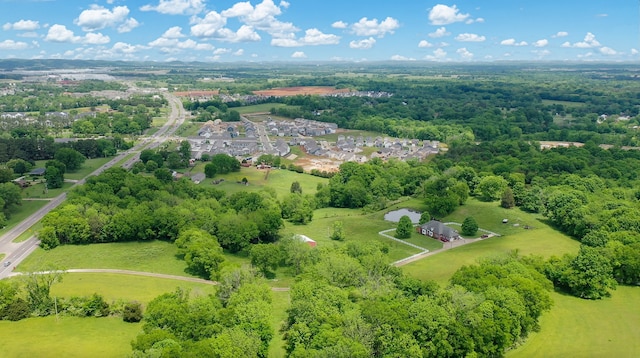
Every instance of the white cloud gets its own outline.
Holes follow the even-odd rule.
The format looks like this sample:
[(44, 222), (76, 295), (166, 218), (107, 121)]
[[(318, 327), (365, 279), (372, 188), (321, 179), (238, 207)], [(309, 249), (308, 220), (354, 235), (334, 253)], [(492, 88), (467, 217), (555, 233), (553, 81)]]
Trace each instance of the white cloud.
[(432, 25), (445, 25), (453, 23), (458, 22), (466, 21), (471, 16), (468, 14), (461, 14), (458, 9), (456, 5), (450, 6), (440, 4), (436, 4), (430, 11), (428, 17)]
[(474, 54), (469, 51), (465, 48), (460, 48), (455, 52), (457, 53), (464, 59), (469, 60), (473, 58)]
[(40, 28), (40, 26), (39, 21), (27, 20), (20, 20), (14, 23), (7, 23), (3, 25), (3, 29), (5, 30), (28, 31), (33, 31)]
[(639, 52), (637, 49), (633, 48), (631, 50), (631, 54), (633, 55), (637, 55)]
[(515, 42), (517, 41), (513, 38), (509, 38), (511, 39), (506, 39), (500, 42), (501, 45), (510, 46), (526, 46), (529, 44), (525, 41)]
[(307, 57), (305, 53), (301, 51), (296, 51), (290, 56), (293, 58), (305, 58)]
[(435, 31), (431, 33), (428, 34), (429, 37), (434, 38), (439, 38), (447, 36), (449, 36), (451, 33), (447, 31), (445, 27), (440, 27)]
[(597, 14), (596, 17), (608, 17), (609, 15), (605, 13), (600, 13), (602, 14)]
[(119, 26), (118, 25), (117, 31), (120, 33), (124, 33), (132, 31), (132, 30), (140, 25), (138, 21), (137, 20), (133, 18), (128, 18), (130, 19), (124, 20), (126, 21)]
[(535, 41), (533, 44), (534, 47), (544, 47), (548, 45), (549, 41), (546, 39), (540, 39), (542, 40)]
[(466, 24), (479, 23), (484, 23), (485, 21), (485, 19), (483, 18), (477, 18), (475, 19), (469, 19), (465, 21)]
[(28, 48), (29, 46), (27, 43), (18, 41), (18, 42), (9, 39), (1, 42), (0, 43), (0, 49), (3, 50), (22, 50)]
[(130, 26), (134, 27), (138, 25), (137, 21), (132, 18), (127, 18), (130, 12), (127, 6), (117, 6), (110, 10), (98, 5), (91, 5), (90, 9), (82, 11), (77, 19), (73, 20), (75, 24), (81, 27), (83, 31), (93, 31), (102, 29), (109, 27), (123, 26), (124, 31), (119, 32), (127, 32)]
[(574, 43), (572, 44), (568, 42), (563, 43), (562, 46), (563, 47), (586, 48), (589, 48), (600, 47), (601, 45), (596, 39), (594, 34), (590, 32), (588, 32), (585, 36), (583, 40), (584, 41)]
[(433, 51), (433, 55), (429, 55), (425, 56), (425, 59), (435, 61), (441, 61), (446, 59), (447, 53), (447, 52), (440, 48), (437, 49)]
[(244, 49), (239, 49), (232, 54), (235, 56), (242, 56), (244, 53)]
[(331, 27), (340, 29), (344, 29), (348, 27), (348, 23), (341, 21), (335, 21), (331, 26)]
[(604, 46), (599, 49), (600, 53), (610, 56), (618, 54), (618, 52), (611, 48)]
[(279, 5), (282, 8), (288, 8), (290, 5), (290, 3), (286, 1), (284, 1), (284, 0), (280, 2)]
[(230, 8), (221, 12), (221, 15), (226, 18), (233, 18), (237, 17), (243, 23), (261, 31), (264, 31), (275, 37), (284, 38), (290, 37), (295, 32), (300, 30), (290, 22), (282, 22), (276, 19), (277, 16), (282, 14), (282, 8), (286, 8), (283, 3), (288, 6), (288, 2), (281, 2), (279, 6), (275, 5), (272, 0), (264, 0), (254, 7), (248, 2), (239, 2), (235, 4)]
[(548, 50), (544, 49), (542, 50), (535, 50), (531, 52), (535, 54), (538, 56), (538, 58), (542, 58), (552, 53)]
[(222, 29), (226, 24), (226, 18), (214, 11), (210, 11), (210, 12), (206, 14), (204, 18), (196, 18), (192, 19), (191, 34), (198, 37), (214, 37), (216, 33)]
[(101, 45), (109, 43), (111, 41), (109, 36), (104, 35), (100, 33), (87, 33), (84, 38), (83, 42), (87, 44), (97, 45)]
[(388, 33), (393, 34), (396, 29), (400, 27), (398, 20), (388, 17), (384, 20), (380, 22), (376, 18), (369, 20), (365, 16), (356, 23), (352, 25), (352, 29), (354, 33), (359, 36), (371, 36), (384, 37)]
[(128, 54), (132, 54), (137, 52), (142, 49), (143, 49), (143, 47), (129, 44), (127, 43), (121, 42), (117, 42), (112, 48), (113, 52), (117, 53)]
[(373, 37), (369, 37), (368, 39), (363, 39), (358, 41), (354, 41), (356, 40), (350, 42), (349, 47), (353, 49), (369, 49), (373, 47), (375, 45), (376, 41)]
[(569, 35), (568, 32), (564, 31), (560, 31), (555, 34), (551, 36), (554, 38), (556, 38), (565, 37)]
[(425, 40), (421, 40), (418, 45), (419, 48), (424, 48), (433, 47), (433, 44), (432, 44)]
[(16, 35), (19, 37), (29, 38), (33, 38), (40, 37), (40, 36), (37, 32), (33, 31), (28, 31), (30, 32), (24, 32)]
[(396, 55), (398, 54), (391, 56), (391, 58), (390, 59), (394, 61), (415, 61), (415, 59), (413, 58), (407, 57), (400, 55)]
[(140, 8), (141, 11), (155, 11), (163, 14), (174, 15), (193, 15), (199, 13), (205, 9), (205, 4), (203, 0), (160, 0), (157, 6), (149, 5), (145, 5)]
[(320, 45), (324, 45), (339, 44), (340, 37), (336, 35), (332, 34), (326, 34), (317, 29), (313, 28), (305, 31), (305, 35), (299, 39), (291, 38), (272, 38), (271, 45), (279, 47), (296, 47), (308, 45), (311, 46)]
[(217, 32), (217, 36), (212, 36), (220, 41), (233, 42), (235, 43), (240, 42), (256, 42), (261, 40), (261, 38), (257, 32), (256, 33), (252, 26), (242, 25), (237, 31), (233, 31), (229, 29), (224, 28)]
[(172, 39), (182, 38), (186, 36), (182, 33), (182, 28), (178, 26), (174, 26), (165, 31), (161, 37), (163, 38)]
[(224, 54), (232, 52), (231, 51), (231, 50), (227, 48), (218, 48), (213, 51), (214, 56), (215, 55), (220, 55)]
[(457, 35), (454, 39), (461, 42), (482, 42), (486, 40), (486, 37), (484, 36), (479, 35), (471, 33), (464, 33)]
[(67, 29), (65, 25), (55, 24), (49, 28), (44, 40), (50, 42), (77, 42), (81, 41), (81, 37), (74, 35), (73, 31)]

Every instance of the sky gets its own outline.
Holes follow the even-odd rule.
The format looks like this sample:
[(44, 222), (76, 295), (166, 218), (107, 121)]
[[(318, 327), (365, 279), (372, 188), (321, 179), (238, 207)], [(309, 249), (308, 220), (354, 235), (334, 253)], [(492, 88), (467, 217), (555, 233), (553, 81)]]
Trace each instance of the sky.
[(533, 0), (443, 1), (401, 0), (391, 1), (369, 0), (260, 0), (238, 1), (214, 0), (0, 0), (0, 58), (41, 58), (98, 60), (235, 62), (248, 61), (350, 61), (355, 62), (378, 61), (481, 62), (512, 61), (571, 61), (640, 62), (640, 0)]

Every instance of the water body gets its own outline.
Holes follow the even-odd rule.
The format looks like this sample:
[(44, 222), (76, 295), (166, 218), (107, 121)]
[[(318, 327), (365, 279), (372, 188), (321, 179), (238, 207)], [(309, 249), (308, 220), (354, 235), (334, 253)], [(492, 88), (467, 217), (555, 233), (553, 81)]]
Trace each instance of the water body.
[(410, 209), (402, 208), (404, 209), (400, 209), (393, 211), (389, 212), (384, 215), (384, 219), (388, 221), (395, 222), (399, 222), (401, 217), (406, 215), (411, 219), (412, 223), (417, 224), (419, 221), (421, 214), (420, 212), (414, 211)]

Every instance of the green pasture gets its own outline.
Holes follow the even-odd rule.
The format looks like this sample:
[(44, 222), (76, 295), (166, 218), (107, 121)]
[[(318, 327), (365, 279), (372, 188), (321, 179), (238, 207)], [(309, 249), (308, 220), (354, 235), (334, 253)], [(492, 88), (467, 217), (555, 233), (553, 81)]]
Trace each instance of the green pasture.
[[(302, 188), (303, 194), (315, 194), (318, 183), (328, 184), (328, 179), (281, 169), (263, 170), (259, 170), (254, 167), (243, 167), (240, 172), (235, 172), (227, 174), (219, 175), (212, 179), (207, 179), (199, 185), (212, 185), (213, 180), (217, 180), (221, 178), (226, 180), (213, 186), (230, 194), (242, 191), (258, 191), (268, 187), (274, 190), (279, 198), (283, 198), (290, 193), (291, 184), (295, 181), (299, 182)], [(243, 178), (247, 178), (249, 185), (239, 183)]]
[(43, 201), (39, 200), (35, 201), (31, 201), (23, 200), (18, 208), (13, 212), (11, 214), (7, 220), (5, 228), (0, 229), (0, 235), (4, 234), (10, 229), (28, 217), (47, 204), (47, 201)]
[(82, 268), (97, 268), (120, 269), (168, 274), (184, 276), (191, 276), (185, 272), (186, 265), (184, 261), (176, 257), (177, 247), (171, 243), (159, 241), (139, 242), (107, 243), (86, 245), (64, 245), (48, 251), (39, 248), (30, 255), (17, 267), (17, 271), (26, 272), (39, 271), (44, 268), (53, 267), (65, 269)]
[(508, 358), (535, 357), (545, 358), (554, 357), (637, 357), (640, 350), (640, 305), (640, 287), (634, 287), (622, 286), (612, 293), (612, 297), (601, 300), (591, 301), (557, 293), (551, 293), (554, 304), (550, 311), (543, 313), (540, 322), (541, 328), (540, 332), (534, 333), (519, 347), (507, 353)]
[(271, 109), (274, 108), (291, 107), (287, 105), (280, 103), (265, 103), (261, 104), (239, 107), (229, 108), (229, 110), (234, 110), (241, 114), (241, 115), (255, 113), (259, 113), (270, 112)]
[(194, 295), (203, 295), (215, 293), (216, 289), (214, 285), (172, 279), (112, 273), (65, 273), (61, 282), (54, 284), (51, 290), (51, 295), (59, 297), (86, 296), (97, 293), (103, 296), (107, 302), (111, 303), (117, 300), (136, 301), (147, 303), (161, 294), (174, 291), (179, 287), (187, 289)]
[(17, 358), (26, 357), (64, 357), (68, 358), (101, 357), (125, 357), (132, 352), (130, 343), (141, 330), (141, 323), (124, 323), (120, 317), (94, 318), (62, 317), (51, 316), (42, 318), (29, 318), (18, 322), (0, 321), (0, 334), (2, 338), (1, 356)]

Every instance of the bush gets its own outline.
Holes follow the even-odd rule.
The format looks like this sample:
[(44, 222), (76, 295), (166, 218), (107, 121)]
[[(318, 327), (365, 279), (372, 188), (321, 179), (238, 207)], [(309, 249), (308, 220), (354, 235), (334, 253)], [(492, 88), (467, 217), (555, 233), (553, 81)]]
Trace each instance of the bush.
[(124, 322), (135, 323), (141, 321), (143, 317), (142, 307), (139, 302), (130, 302), (125, 304), (122, 314), (123, 320)]
[(466, 217), (462, 224), (461, 230), (462, 228), (462, 234), (466, 236), (470, 236), (475, 235), (478, 229), (478, 225), (474, 218), (472, 217)]
[(405, 215), (400, 218), (396, 231), (396, 238), (403, 239), (407, 239), (411, 237), (413, 230), (413, 225), (411, 219), (406, 215)]
[(13, 321), (17, 321), (21, 320), (30, 316), (30, 310), (29, 305), (24, 299), (18, 298), (6, 306), (0, 312), (0, 319), (3, 319)]

